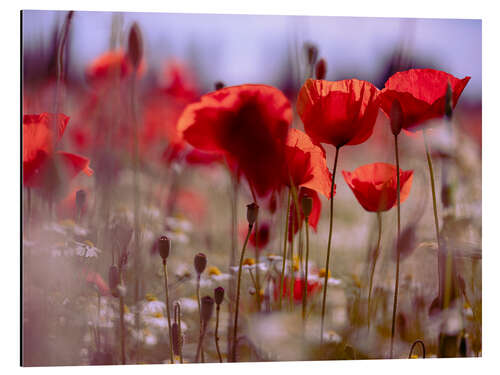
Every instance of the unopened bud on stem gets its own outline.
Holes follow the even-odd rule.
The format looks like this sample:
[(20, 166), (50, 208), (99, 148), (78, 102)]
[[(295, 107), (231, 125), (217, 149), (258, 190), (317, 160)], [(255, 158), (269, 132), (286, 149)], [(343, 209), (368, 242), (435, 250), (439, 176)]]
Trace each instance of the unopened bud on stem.
[(393, 135), (398, 136), (401, 131), (403, 124), (403, 111), (400, 103), (396, 98), (392, 103), (390, 115), (390, 120), (391, 128)]
[(215, 81), (214, 87), (216, 91), (221, 89), (225, 87), (225, 84), (221, 81), (217, 81), (216, 83)]
[(171, 245), (171, 241), (168, 237), (164, 236), (161, 236), (158, 241), (158, 248), (160, 255), (165, 262), (168, 257), (170, 252)]
[(323, 58), (319, 60), (315, 67), (315, 73), (316, 79), (321, 80), (325, 79), (327, 70), (327, 66), (326, 62)]
[(206, 255), (202, 253), (199, 253), (195, 255), (194, 260), (194, 265), (195, 269), (199, 276), (205, 269), (207, 264), (207, 260)]
[(448, 80), (447, 87), (445, 101), (445, 114), (449, 121), (451, 119), (453, 111), (453, 93), (451, 85), (449, 81)]
[(128, 49), (127, 53), (134, 69), (137, 70), (141, 61), (143, 53), (143, 45), (141, 32), (139, 27), (137, 23), (134, 23), (130, 30), (128, 42)]
[(225, 291), (223, 287), (216, 287), (214, 291), (215, 302), (218, 306), (219, 305), (223, 302), (224, 298), (224, 295)]
[(206, 296), (201, 299), (201, 316), (202, 322), (206, 325), (212, 317), (214, 304), (214, 300), (211, 296)]
[(258, 215), (259, 207), (255, 202), (248, 205), (247, 206), (247, 220), (250, 226), (254, 226), (253, 225), (257, 219)]
[(312, 211), (313, 203), (313, 199), (309, 196), (306, 195), (302, 197), (302, 210), (306, 218), (308, 218), (310, 215)]

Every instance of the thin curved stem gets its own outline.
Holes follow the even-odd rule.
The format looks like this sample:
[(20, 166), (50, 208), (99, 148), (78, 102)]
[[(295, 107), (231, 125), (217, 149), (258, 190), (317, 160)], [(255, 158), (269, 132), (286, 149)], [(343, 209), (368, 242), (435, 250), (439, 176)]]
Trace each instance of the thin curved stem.
[(195, 361), (196, 363), (199, 362), (200, 357), (200, 353), (203, 353), (203, 342), (206, 330), (206, 326), (205, 322), (203, 322), (200, 330), (199, 339), (196, 354)]
[(370, 331), (370, 327), (371, 319), (370, 321), (371, 307), (371, 299), (373, 283), (374, 272), (376, 267), (376, 265), (380, 251), (380, 247), (382, 228), (381, 212), (377, 212), (378, 233), (378, 237), (377, 244), (375, 250), (373, 254), (373, 260), (372, 267), (370, 273), (369, 283), (368, 306), (368, 332)]
[(308, 271), (309, 249), (309, 218), (307, 215), (305, 218), (306, 241), (306, 247), (305, 262), (304, 266), (305, 270), (305, 274), (303, 282), (303, 291), (302, 295), (303, 299), (302, 304), (303, 304), (302, 309), (302, 317), (304, 324), (306, 319), (307, 303), (307, 298), (308, 276)]
[(282, 308), (282, 299), (284, 287), (284, 279), (286, 259), (287, 250), (288, 236), (289, 219), (290, 213), (291, 194), (291, 190), (289, 188), (288, 195), (287, 210), (285, 224), (284, 243), (283, 247), (283, 251), (282, 268), (280, 278), (280, 286), (279, 291), (280, 289), (279, 298), (279, 310), (283, 309)]
[(422, 358), (426, 358), (426, 351), (424, 342), (421, 340), (419, 339), (414, 342), (413, 343), (409, 352), (408, 358), (410, 359), (412, 356), (414, 349), (418, 343), (419, 345), (420, 343), (422, 350)]
[(163, 261), (163, 271), (165, 287), (165, 293), (166, 307), (167, 317), (169, 332), (170, 356), (171, 364), (175, 363), (174, 362), (173, 343), (172, 336), (172, 327), (171, 322), (170, 307), (169, 302), (168, 285), (168, 281), (167, 264), (165, 258)]
[(179, 349), (179, 360), (181, 364), (183, 364), (182, 343), (182, 331), (181, 327), (180, 308), (180, 304), (181, 303), (177, 302), (174, 305), (174, 321), (176, 322), (179, 332), (178, 331), (179, 340), (178, 347), (179, 345), (178, 351)]
[(396, 268), (395, 285), (392, 316), (391, 335), (390, 354), (390, 358), (394, 357), (393, 356), (393, 352), (395, 332), (395, 324), (398, 298), (399, 280), (400, 256), (399, 245), (401, 228), (400, 217), (400, 175), (399, 160), (398, 139), (396, 134), (395, 136), (395, 150), (397, 182), (397, 230), (396, 253)]
[(290, 271), (289, 290), (288, 288), (289, 296), (289, 310), (293, 312), (294, 302), (294, 248), (294, 225), (295, 218), (293, 214), (292, 214), (290, 220), (291, 218), (291, 224), (290, 224), (292, 232), (291, 234), (290, 251)]
[(330, 214), (329, 235), (327, 253), (325, 268), (325, 272), (323, 290), (322, 307), (321, 316), (321, 320), (320, 343), (323, 344), (324, 321), (326, 305), (326, 300), (328, 280), (330, 257), (331, 247), (333, 228), (333, 206), (334, 194), (335, 178), (337, 166), (340, 147), (337, 147), (336, 150), (333, 171), (332, 176), (332, 180), (330, 202)]
[(233, 338), (232, 357), (232, 361), (235, 362), (236, 360), (237, 334), (239, 311), (240, 289), (241, 283), (242, 265), (243, 267), (244, 256), (247, 245), (253, 226), (252, 224), (249, 224), (248, 230), (242, 250), (239, 263), (237, 285), (236, 294), (235, 313), (235, 317), (233, 331)]
[(216, 348), (220, 364), (221, 363), (223, 363), (223, 361), (219, 345), (219, 339), (218, 332), (219, 324), (220, 306), (221, 305), (217, 304), (216, 311), (216, 317), (215, 336), (215, 340)]

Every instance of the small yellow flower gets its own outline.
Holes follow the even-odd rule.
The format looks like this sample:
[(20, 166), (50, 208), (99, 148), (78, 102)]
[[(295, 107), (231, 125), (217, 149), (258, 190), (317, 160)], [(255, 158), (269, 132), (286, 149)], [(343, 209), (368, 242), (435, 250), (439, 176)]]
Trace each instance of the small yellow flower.
[[(326, 270), (325, 268), (321, 268), (319, 271), (318, 276), (321, 278), (325, 277)], [(331, 272), (329, 269), (328, 274), (328, 278), (332, 277), (331, 276)]]
[(149, 293), (148, 293), (145, 295), (145, 299), (150, 302), (158, 300), (157, 299), (153, 294)]
[(211, 266), (208, 268), (208, 272), (209, 276), (217, 276), (221, 275), (221, 272), (219, 268), (215, 266)]
[(253, 258), (246, 258), (243, 263), (243, 265), (248, 265), (250, 266), (255, 265), (255, 259)]

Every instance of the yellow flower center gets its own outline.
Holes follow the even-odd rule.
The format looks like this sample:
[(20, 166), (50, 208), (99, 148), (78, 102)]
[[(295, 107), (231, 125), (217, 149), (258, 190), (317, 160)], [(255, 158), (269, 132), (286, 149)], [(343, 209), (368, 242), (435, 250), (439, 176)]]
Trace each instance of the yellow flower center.
[(208, 269), (208, 272), (209, 276), (216, 276), (221, 275), (221, 272), (218, 267), (214, 266), (210, 266)]
[[(325, 268), (321, 268), (318, 273), (319, 277), (325, 277), (326, 271), (326, 269)], [(330, 278), (331, 277), (331, 273), (329, 269), (328, 274), (328, 278)]]
[(157, 299), (153, 294), (149, 293), (147, 293), (145, 297), (146, 300), (150, 302), (158, 300)]
[(153, 313), (153, 317), (158, 318), (162, 318), (163, 316), (161, 312), (156, 312), (154, 315)]
[(250, 266), (255, 265), (255, 259), (253, 258), (246, 258), (243, 263), (243, 265), (248, 265)]

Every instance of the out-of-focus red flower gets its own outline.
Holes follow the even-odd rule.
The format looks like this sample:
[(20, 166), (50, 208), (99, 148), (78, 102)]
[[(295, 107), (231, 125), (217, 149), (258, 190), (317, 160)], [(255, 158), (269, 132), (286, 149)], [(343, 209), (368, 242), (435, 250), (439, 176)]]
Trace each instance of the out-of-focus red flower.
[[(94, 60), (91, 63), (86, 70), (86, 76), (90, 83), (97, 86), (106, 85), (113, 82), (113, 80), (119, 79), (123, 79), (130, 75), (133, 71), (133, 67), (127, 55), (124, 50), (119, 49), (112, 51), (108, 51), (99, 56)], [(136, 73), (141, 76), (146, 72), (146, 64), (143, 58)]]
[(265, 196), (268, 192), (279, 188), (281, 181), (280, 172), (284, 165), (285, 146), (288, 130), (292, 120), (292, 111), (289, 101), (282, 92), (272, 86), (247, 84), (239, 86), (227, 87), (205, 95), (197, 102), (189, 105), (185, 110), (179, 120), (178, 128), (183, 134), (185, 140), (195, 147), (205, 151), (218, 152), (223, 152), (230, 163), (237, 163), (239, 171), (245, 175), (251, 186), (261, 196)]
[(110, 290), (107, 283), (104, 280), (99, 273), (93, 271), (89, 271), (86, 275), (86, 282), (90, 285), (96, 288), (101, 296), (109, 296), (110, 294)]
[[(364, 209), (371, 212), (376, 212), (387, 211), (397, 204), (397, 170), (396, 166), (386, 163), (374, 163), (359, 167), (352, 172), (342, 171), (345, 180)], [(404, 171), (400, 169), (400, 199), (401, 203), (405, 201), (409, 195), (412, 183), (413, 175), (413, 171)]]
[(390, 118), (392, 105), (395, 100), (399, 102), (402, 112), (402, 128), (409, 130), (418, 129), (418, 125), (428, 120), (444, 116), (445, 112), (445, 105), (447, 86), (449, 81), (452, 89), (452, 105), (455, 107), (462, 92), (470, 79), (470, 77), (459, 79), (445, 72), (431, 69), (413, 69), (396, 73), (389, 78), (380, 94), (380, 107)]
[[(295, 303), (301, 303), (303, 296), (303, 290), (305, 282), (306, 281), (302, 278), (299, 277), (294, 279), (293, 292), (293, 299)], [(309, 279), (307, 283), (307, 298), (311, 297), (321, 290), (321, 283), (316, 280), (311, 280)], [(288, 297), (290, 292), (289, 287), (290, 281), (289, 277), (284, 277), (283, 293), (283, 297)], [(277, 300), (279, 296), (279, 281), (275, 283), (274, 296), (275, 300)]]
[(46, 193), (50, 193), (55, 189), (65, 185), (71, 179), (82, 171), (90, 176), (94, 172), (89, 168), (90, 160), (84, 157), (74, 154), (61, 151), (56, 151), (56, 145), (63, 135), (70, 118), (62, 114), (53, 115), (55, 114), (41, 113), (43, 114), (23, 115), (23, 184), (28, 187), (41, 188)]
[[(259, 223), (258, 228), (258, 244), (257, 241), (257, 234), (255, 230), (253, 230), (249, 238), (250, 243), (254, 248), (257, 244), (259, 250), (264, 248), (268, 245), (270, 238), (270, 225), (267, 221), (263, 223)], [(248, 227), (248, 225), (245, 226)], [(246, 236), (246, 231), (245, 234)]]
[(205, 199), (202, 195), (197, 192), (191, 190), (183, 189), (184, 190), (176, 191), (169, 196), (168, 201), (168, 206), (176, 209), (173, 211), (178, 211), (181, 215), (186, 216), (190, 219), (198, 222), (202, 221), (206, 214), (207, 208), (207, 204)]
[[(318, 193), (314, 190), (308, 188), (302, 187), (299, 192), (298, 196), (300, 219), (297, 219), (297, 212), (295, 202), (293, 199), (290, 208), (289, 226), (288, 233), (288, 240), (291, 241), (293, 235), (295, 235), (302, 226), (303, 222), (305, 221), (305, 217), (302, 210), (302, 206), (301, 201), (304, 196), (308, 196), (312, 198), (313, 202), (312, 210), (309, 219), (309, 225), (315, 231), (317, 230), (317, 226), (321, 213), (321, 209), (322, 205)], [(335, 189), (334, 194), (335, 196)]]
[(327, 167), (325, 150), (319, 145), (315, 145), (307, 134), (299, 130), (291, 128), (288, 134), (285, 151), (286, 159), (286, 172), (283, 177), (283, 184), (290, 186), (290, 178), (297, 190), (300, 187), (306, 187), (321, 193), (328, 198), (330, 197), (331, 183), (331, 174)]
[(324, 143), (332, 145), (338, 148), (344, 145), (356, 145), (364, 142), (371, 136), (378, 112), (378, 96), (379, 90), (369, 82), (353, 79), (332, 82), (324, 80), (318, 80), (308, 79), (299, 92), (297, 103), (297, 110), (304, 124), (305, 130), (315, 144)]

